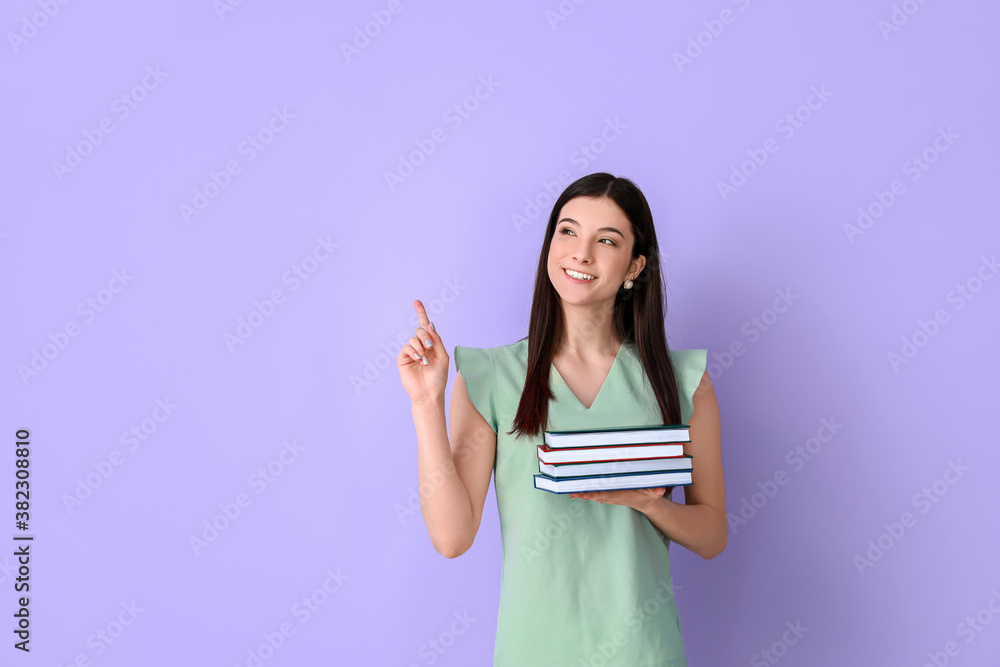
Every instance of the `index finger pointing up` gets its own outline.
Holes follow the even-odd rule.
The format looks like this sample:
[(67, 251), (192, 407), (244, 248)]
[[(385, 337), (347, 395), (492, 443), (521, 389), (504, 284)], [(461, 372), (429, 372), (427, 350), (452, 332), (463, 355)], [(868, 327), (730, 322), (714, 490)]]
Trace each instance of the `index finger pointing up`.
[(426, 329), (429, 322), (424, 306), (420, 300), (414, 300), (414, 306), (416, 311), (418, 315), (420, 326)]

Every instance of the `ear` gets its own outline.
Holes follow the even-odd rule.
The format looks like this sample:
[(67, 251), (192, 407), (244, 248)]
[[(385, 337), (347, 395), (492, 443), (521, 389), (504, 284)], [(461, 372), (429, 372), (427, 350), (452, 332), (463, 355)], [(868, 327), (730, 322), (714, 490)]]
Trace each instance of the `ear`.
[(644, 255), (640, 255), (635, 259), (633, 260), (629, 274), (633, 276), (633, 281), (641, 273), (644, 268), (646, 264), (646, 259)]

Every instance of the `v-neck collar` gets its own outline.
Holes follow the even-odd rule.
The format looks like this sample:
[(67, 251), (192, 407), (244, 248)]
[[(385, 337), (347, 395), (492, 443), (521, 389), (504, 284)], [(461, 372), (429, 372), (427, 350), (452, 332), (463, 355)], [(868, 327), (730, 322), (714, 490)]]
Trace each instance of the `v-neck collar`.
[(551, 368), (562, 384), (566, 391), (584, 411), (589, 412), (596, 406), (609, 382), (612, 375), (620, 364), (619, 362), (626, 352), (624, 350), (627, 343), (622, 341), (616, 353), (616, 357), (591, 405), (589, 408), (582, 403), (559, 372), (554, 363), (551, 364)]

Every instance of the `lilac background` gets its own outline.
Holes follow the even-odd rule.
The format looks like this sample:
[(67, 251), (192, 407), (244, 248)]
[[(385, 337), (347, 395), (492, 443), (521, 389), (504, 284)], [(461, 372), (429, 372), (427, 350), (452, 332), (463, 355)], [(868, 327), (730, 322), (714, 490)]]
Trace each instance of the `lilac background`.
[[(721, 410), (728, 510), (734, 518), (727, 551), (710, 562), (676, 546), (672, 573), (691, 665), (769, 664), (762, 648), (795, 665), (923, 665), (934, 655), (963, 666), (995, 665), (1000, 647), (1000, 604), (996, 423), (1000, 282), (983, 263), (1000, 250), (995, 214), (986, 202), (998, 179), (998, 6), (991, 2), (838, 2), (584, 3), (530, 2), (490, 4), (401, 0), (399, 13), (349, 59), (341, 50), (388, 2), (222, 4), (12, 1), (2, 9), (3, 218), (0, 227), (3, 310), (0, 515), (13, 536), (14, 432), (31, 429), (32, 652), (12, 649), (13, 556), (0, 556), (3, 664), (249, 665), (267, 635), (293, 627), (264, 665), (491, 665), (501, 565), (501, 539), (492, 490), (474, 548), (452, 561), (432, 549), (415, 500), (418, 463), (409, 403), (392, 362), (416, 324), (411, 301), (424, 300), (447, 345), (495, 346), (525, 336), (533, 276), (547, 213), (545, 184), (603, 170), (634, 179), (650, 200), (666, 265), (670, 346), (708, 349)], [(778, 150), (726, 198), (716, 185), (771, 137)], [(409, 176), (390, 188), (385, 175), (438, 128), (445, 139)], [(906, 191), (852, 240), (846, 228), (897, 179)], [(59, 175), (54, 167), (106, 118), (114, 127), (77, 166)], [(242, 343), (225, 340), (275, 289), (283, 298)], [(195, 216), (181, 212), (231, 160), (240, 168)], [(889, 362), (939, 309), (947, 318), (904, 364)], [(826, 418), (843, 426), (808, 462), (791, 463)], [(444, 115), (492, 77), (494, 87), (458, 127)], [(926, 150), (936, 160), (914, 181), (905, 163)], [(224, 528), (197, 550), (190, 542), (213, 521)], [(250, 160), (240, 143), (257, 134), (269, 143)], [(802, 122), (789, 137), (775, 123), (798, 109)], [(897, 541), (886, 529), (906, 511), (914, 518)], [(809, 628), (794, 645), (783, 644), (787, 621)], [(880, 539), (891, 547), (868, 567), (858, 564)], [(781, 289), (796, 297), (783, 313), (768, 312)], [(123, 603), (142, 609), (125, 628), (116, 627)], [(267, 133), (275, 108), (292, 115), (279, 132)], [(313, 272), (297, 285), (285, 276), (304, 261)], [(958, 461), (968, 470), (952, 484), (938, 480)], [(227, 527), (221, 508), (249, 498)], [(139, 86), (127, 118), (116, 100)], [(959, 136), (935, 155), (938, 130)], [(980, 289), (959, 308), (955, 288)], [(265, 484), (255, 473), (268, 465), (280, 473)], [(312, 595), (317, 602), (307, 618), (296, 605)], [(785, 484), (753, 496), (781, 471)], [(696, 57), (678, 67), (674, 54), (689, 48)], [(121, 439), (131, 428), (146, 429), (141, 442)], [(177, 405), (161, 423), (156, 401)], [(90, 320), (86, 299), (105, 301)], [(98, 631), (122, 633), (108, 646)]]

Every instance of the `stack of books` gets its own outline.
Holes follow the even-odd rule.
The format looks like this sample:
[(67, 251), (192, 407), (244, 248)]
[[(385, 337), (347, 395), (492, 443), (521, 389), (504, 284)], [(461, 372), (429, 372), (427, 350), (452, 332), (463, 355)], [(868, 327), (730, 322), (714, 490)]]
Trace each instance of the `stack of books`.
[(538, 445), (537, 452), (539, 474), (534, 475), (534, 488), (557, 493), (573, 493), (593, 491), (649, 488), (685, 485), (692, 483), (692, 457), (683, 453), (683, 443), (689, 443), (689, 426), (685, 424), (671, 425), (618, 427), (569, 431), (544, 431), (544, 445)]

